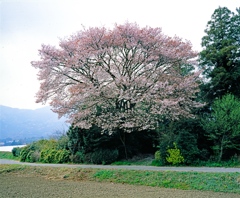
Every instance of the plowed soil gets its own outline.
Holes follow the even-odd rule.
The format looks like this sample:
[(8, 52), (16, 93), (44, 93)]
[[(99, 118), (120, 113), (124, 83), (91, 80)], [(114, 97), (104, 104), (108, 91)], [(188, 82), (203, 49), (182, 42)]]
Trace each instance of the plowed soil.
[(195, 191), (184, 190), (168, 189), (156, 187), (138, 186), (131, 185), (100, 182), (85, 181), (57, 180), (46, 179), (42, 177), (36, 176), (35, 177), (26, 175), (4, 174), (0, 174), (0, 197), (4, 198), (56, 198), (97, 198), (177, 198), (175, 197), (182, 198), (240, 198), (240, 195), (236, 194), (228, 193), (223, 193)]

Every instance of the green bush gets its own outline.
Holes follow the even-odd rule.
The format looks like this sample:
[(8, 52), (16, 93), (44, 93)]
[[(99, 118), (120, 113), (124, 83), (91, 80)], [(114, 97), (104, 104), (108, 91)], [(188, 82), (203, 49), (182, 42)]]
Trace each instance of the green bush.
[(55, 160), (53, 160), (57, 163), (64, 163), (69, 161), (70, 152), (68, 150), (64, 149), (62, 150), (58, 150), (55, 155)]
[(52, 139), (51, 140), (47, 140), (43, 139), (32, 143), (31, 145), (31, 149), (35, 151), (41, 151), (45, 149), (57, 149), (58, 143), (57, 145), (57, 141)]
[(18, 157), (20, 156), (21, 148), (20, 147), (16, 147), (12, 149), (12, 152), (13, 156)]
[(85, 154), (81, 151), (77, 151), (79, 152), (75, 152), (77, 153), (73, 155), (73, 153), (70, 157), (71, 161), (75, 163), (84, 163), (85, 161)]
[(28, 153), (31, 153), (28, 158), (29, 160), (29, 162), (36, 162), (40, 161), (40, 152), (38, 151), (32, 151)]
[(20, 154), (20, 160), (21, 162), (25, 162), (27, 159), (27, 157), (29, 153), (31, 150), (30, 145), (26, 145), (28, 146), (22, 147)]
[(101, 149), (96, 151), (92, 153), (91, 154), (91, 162), (95, 164), (110, 164), (115, 161), (117, 160), (119, 154), (117, 149), (112, 150), (108, 149)]
[(160, 166), (165, 165), (161, 162), (163, 161), (155, 160), (155, 159), (151, 162), (151, 166)]
[(46, 148), (41, 151), (41, 156), (40, 158), (41, 162), (48, 163), (56, 163), (56, 161), (55, 156), (58, 151), (59, 150), (48, 148)]
[(34, 152), (33, 150), (30, 150), (27, 155), (25, 161), (28, 162), (34, 162), (33, 158), (32, 157), (32, 156)]
[(66, 149), (67, 150), (68, 149), (68, 145), (69, 139), (67, 135), (62, 135), (57, 141), (57, 149), (61, 150), (62, 149)]
[(156, 151), (154, 157), (155, 155), (155, 160), (158, 161), (162, 160), (161, 159), (161, 153), (158, 149), (158, 151)]
[(192, 164), (198, 159), (206, 157), (204, 155), (201, 155), (201, 150), (199, 150), (198, 146), (198, 142), (197, 142), (199, 137), (195, 134), (184, 129), (180, 129), (179, 131), (178, 129), (178, 134), (175, 140), (176, 143), (181, 151), (181, 153), (184, 158), (184, 163), (187, 164)]
[(195, 163), (199, 160), (205, 160), (209, 159), (209, 154), (208, 152), (210, 149), (209, 145), (211, 144), (207, 139), (204, 134), (205, 133), (202, 127), (199, 119), (189, 119), (182, 119), (174, 121), (167, 120), (159, 125), (159, 127), (156, 131), (158, 132), (159, 136), (159, 143), (157, 146), (161, 153), (161, 160), (162, 164), (169, 164), (166, 159), (169, 154), (166, 149), (171, 148), (174, 142), (176, 143), (181, 152), (181, 154), (184, 158), (184, 164), (190, 165)]
[(174, 147), (173, 149), (169, 149), (167, 150), (168, 154), (168, 156), (166, 158), (167, 162), (172, 164), (175, 165), (179, 164), (184, 162), (184, 158), (181, 154), (180, 149), (178, 149), (176, 144), (175, 142), (173, 143)]
[(38, 146), (40, 150), (47, 148), (52, 149), (57, 149), (57, 147), (58, 145), (56, 140), (52, 139), (50, 140), (41, 140), (36, 142), (36, 143)]
[(41, 162), (45, 162), (46, 158), (47, 154), (48, 156), (49, 149), (43, 149), (41, 152), (40, 156), (40, 160)]
[[(109, 134), (107, 130), (103, 132), (103, 130), (97, 126), (93, 126), (89, 129), (82, 129), (71, 125), (67, 133), (68, 138), (69, 138), (67, 146), (71, 153), (71, 160), (80, 160), (77, 162), (81, 162), (84, 157), (84, 162), (91, 162), (91, 158), (89, 154), (93, 153), (98, 150), (105, 149), (113, 150), (116, 149), (118, 150), (118, 159), (123, 159), (130, 158), (137, 155), (142, 154), (150, 154), (154, 153), (156, 149), (155, 146), (158, 142), (156, 138), (157, 138), (157, 134), (154, 130), (138, 131), (134, 131), (130, 133), (126, 133), (121, 129), (116, 129), (113, 134)], [(79, 158), (79, 156), (74, 154), (80, 151), (84, 156)]]
[(161, 154), (160, 150), (159, 150), (155, 152), (154, 159), (151, 164), (153, 166), (159, 166), (163, 165), (162, 161)]
[[(58, 141), (54, 140), (40, 140), (35, 142), (34, 142), (22, 148), (21, 147), (20, 157), (20, 161), (25, 162), (36, 162), (40, 161), (46, 163), (64, 163), (69, 161), (69, 157), (70, 153), (68, 150), (64, 149), (59, 149)], [(16, 156), (19, 151), (16, 147), (16, 149), (12, 150), (12, 153)]]

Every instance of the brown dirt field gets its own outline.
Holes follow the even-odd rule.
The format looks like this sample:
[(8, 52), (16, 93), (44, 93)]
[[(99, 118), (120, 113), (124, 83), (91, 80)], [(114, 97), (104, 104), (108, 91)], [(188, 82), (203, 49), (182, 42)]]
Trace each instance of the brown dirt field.
[(117, 184), (101, 182), (84, 181), (58, 180), (52, 180), (37, 176), (33, 177), (28, 175), (4, 174), (0, 174), (0, 197), (3, 198), (51, 198), (62, 198), (60, 197), (69, 198), (91, 198), (95, 197), (100, 198), (163, 198), (176, 198), (174, 197), (183, 198), (240, 198), (240, 195), (236, 194), (228, 193), (223, 193), (209, 192), (169, 189), (162, 188), (156, 187), (138, 186), (123, 184)]

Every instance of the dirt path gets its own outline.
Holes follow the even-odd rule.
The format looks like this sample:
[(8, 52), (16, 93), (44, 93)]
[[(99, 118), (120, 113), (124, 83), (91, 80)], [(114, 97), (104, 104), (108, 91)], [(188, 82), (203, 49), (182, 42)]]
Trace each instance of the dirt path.
[(174, 197), (183, 198), (240, 198), (240, 195), (231, 193), (218, 193), (214, 192), (181, 190), (172, 189), (168, 189), (156, 187), (139, 186), (122, 184), (104, 183), (84, 181), (85, 182), (67, 181), (47, 180), (41, 177), (28, 177), (23, 175), (19, 175), (3, 174), (0, 178), (0, 198), (14, 198), (12, 197), (21, 198), (87, 198), (95, 198), (93, 197), (102, 198), (176, 198)]
[(136, 170), (140, 170), (159, 171), (181, 171), (187, 172), (185, 171), (202, 172), (240, 172), (240, 168), (231, 168), (211, 167), (165, 167), (145, 166), (132, 166), (134, 165), (128, 166), (123, 166), (103, 165), (79, 165), (59, 164), (48, 164), (28, 163), (24, 163), (12, 160), (2, 159), (0, 159), (0, 164), (18, 164), (34, 166), (39, 166), (58, 167), (62, 167), (77, 168), (75, 167), (82, 168), (89, 168), (108, 169), (119, 169)]

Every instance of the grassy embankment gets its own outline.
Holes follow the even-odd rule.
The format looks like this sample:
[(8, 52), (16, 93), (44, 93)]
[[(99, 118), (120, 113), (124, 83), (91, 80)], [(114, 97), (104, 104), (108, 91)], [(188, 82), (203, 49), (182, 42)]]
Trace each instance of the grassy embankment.
[(12, 152), (2, 151), (0, 151), (0, 159), (9, 159), (14, 160), (18, 160), (21, 158), (13, 156)]
[(157, 187), (172, 188), (187, 190), (198, 190), (207, 191), (222, 192), (235, 193), (240, 194), (240, 173), (209, 173), (187, 172), (153, 171), (145, 171), (123, 170), (107, 170), (93, 169), (71, 168), (64, 168), (42, 167), (36, 167), (17, 165), (0, 165), (0, 174), (12, 174), (25, 177), (43, 177), (47, 179), (56, 180), (63, 180), (86, 181), (111, 182), (116, 183), (122, 183), (136, 185), (140, 185)]
[[(60, 168), (38, 167), (32, 167), (17, 165), (0, 165), (0, 174), (11, 173), (22, 175), (36, 176), (36, 175), (45, 177), (46, 178), (56, 179), (71, 180), (76, 180), (83, 181), (81, 180), (94, 181), (100, 181), (131, 184), (136, 185), (155, 186), (160, 187), (181, 189), (188, 190), (202, 190), (220, 192), (232, 192), (240, 194), (240, 173), (208, 173), (186, 172), (174, 172), (166, 171), (162, 172), (150, 171), (116, 170), (102, 170), (90, 169), (68, 168)], [(120, 164), (129, 165), (133, 164), (137, 165), (151, 165), (151, 161), (140, 161), (136, 162), (128, 161), (114, 163), (120, 165)], [(11, 152), (0, 152), (0, 159), (11, 159), (18, 160), (19, 158), (13, 156)]]

